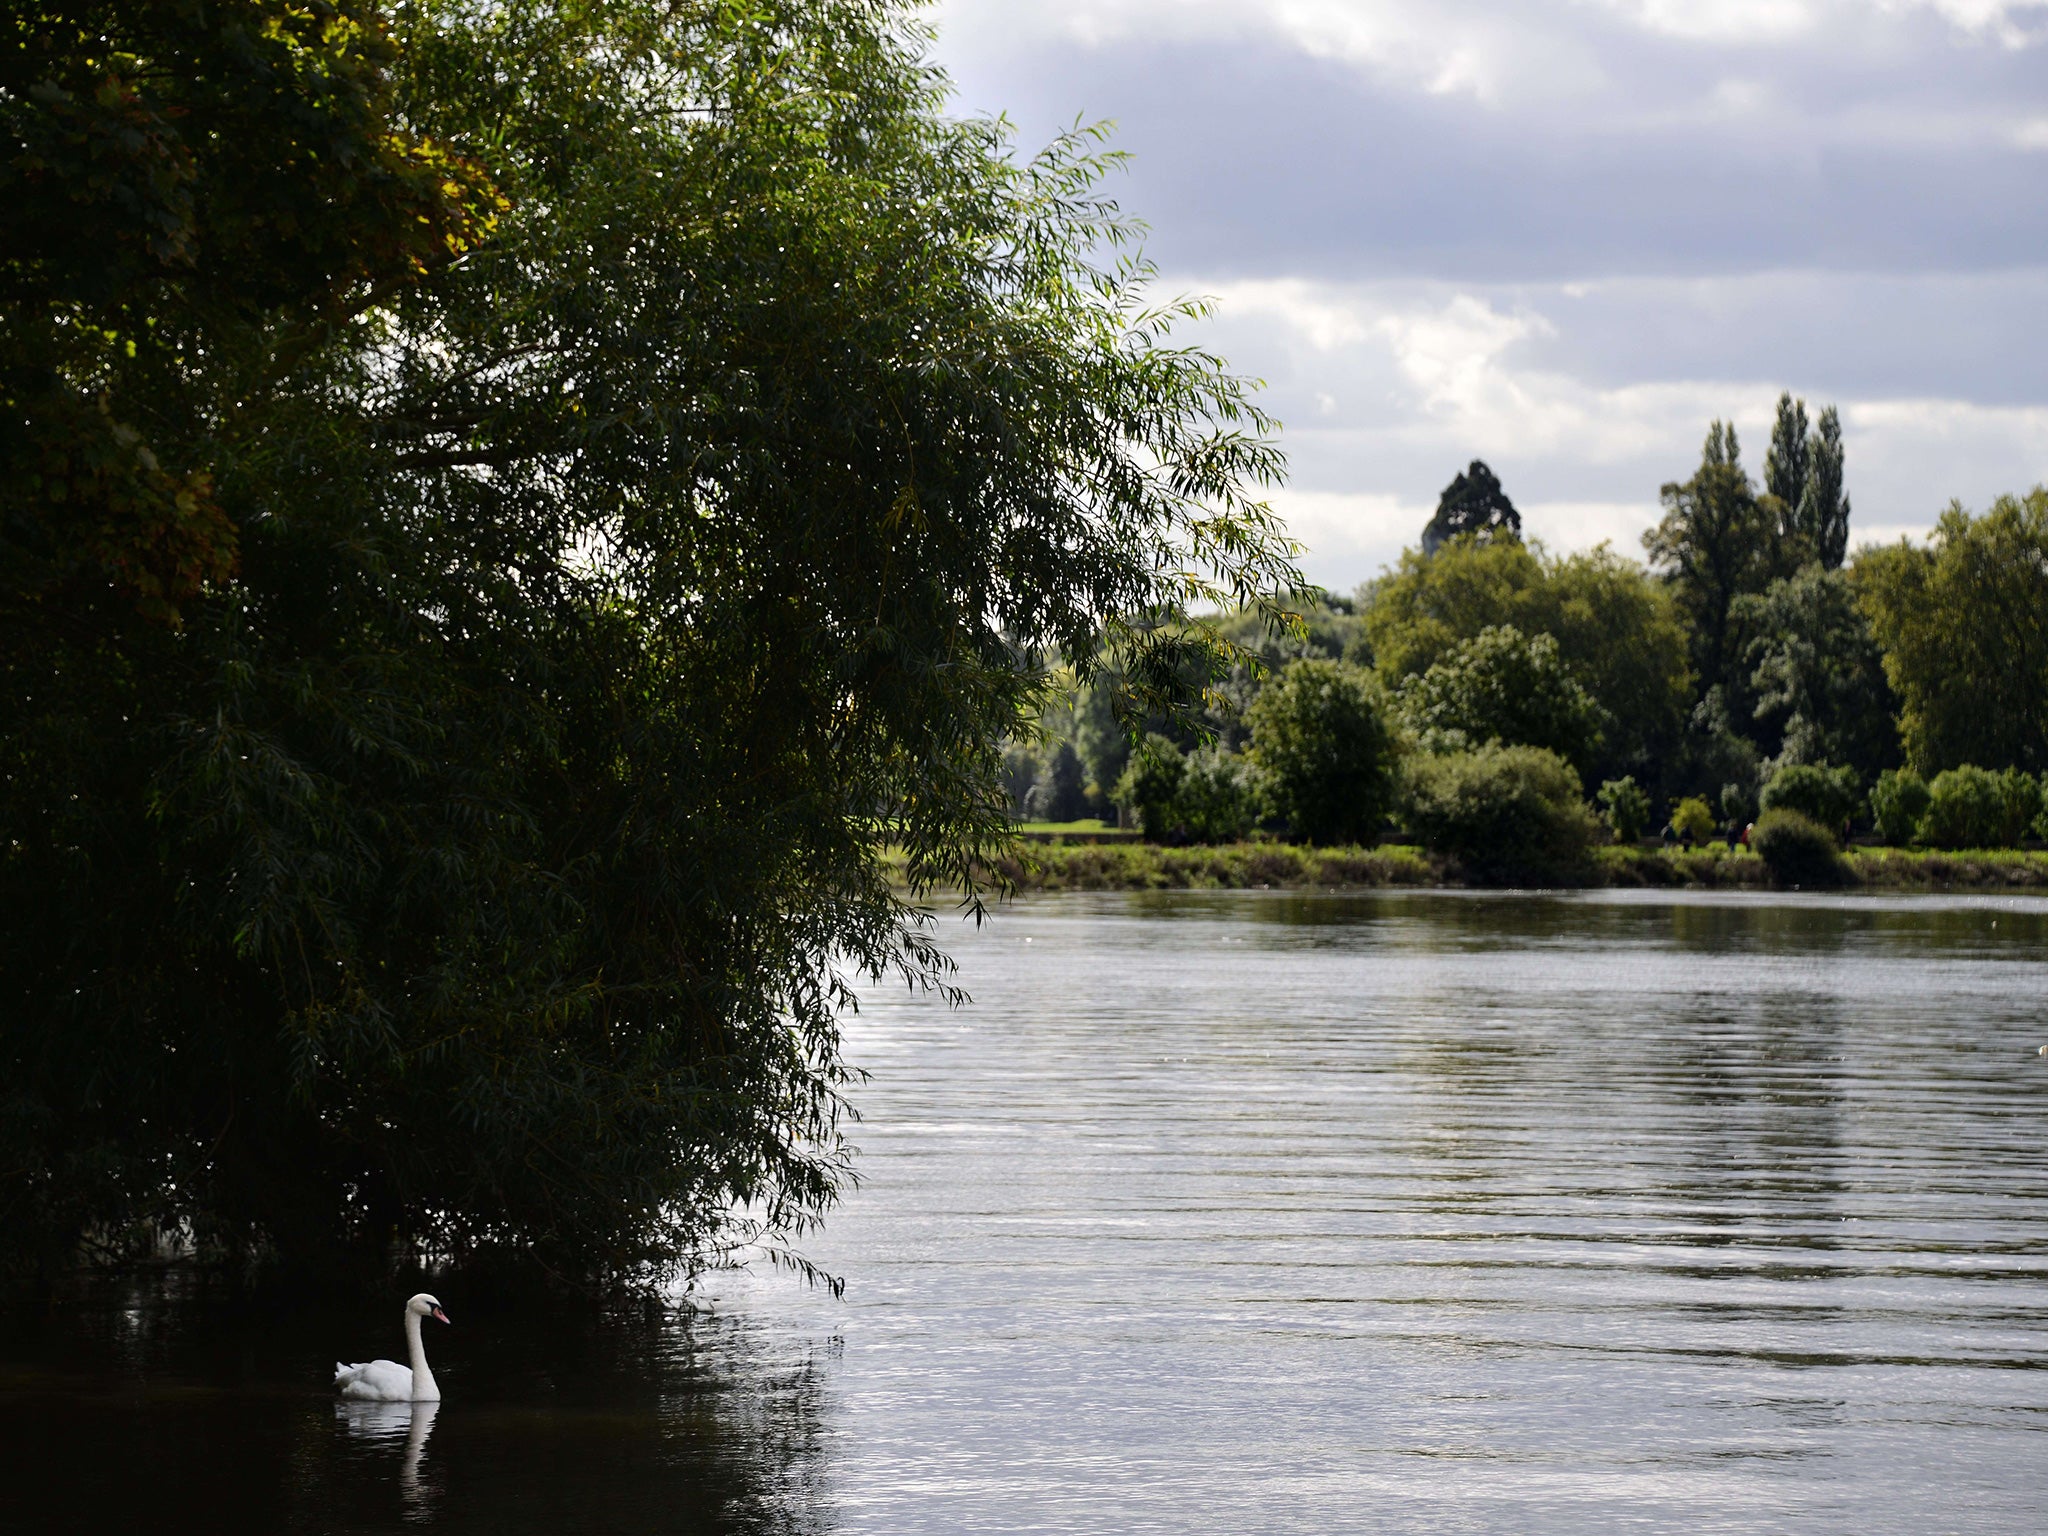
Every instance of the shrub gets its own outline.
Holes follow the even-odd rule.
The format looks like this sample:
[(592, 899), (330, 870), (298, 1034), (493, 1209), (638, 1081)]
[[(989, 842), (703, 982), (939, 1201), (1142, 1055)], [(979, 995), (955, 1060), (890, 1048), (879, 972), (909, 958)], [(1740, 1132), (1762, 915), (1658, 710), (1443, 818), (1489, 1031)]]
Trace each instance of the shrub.
[(1578, 877), (1586, 867), (1600, 827), (1581, 801), (1578, 776), (1560, 756), (1544, 748), (1492, 745), (1479, 750), (1418, 757), (1409, 768), (1406, 809), (1409, 826), (1428, 848), (1455, 858), (1472, 878), (1488, 882), (1539, 881)]
[(2001, 845), (2017, 845), (2030, 831), (2042, 807), (2043, 785), (2024, 771), (2009, 767), (2000, 777), (2002, 808)]
[(2012, 839), (2010, 821), (2016, 799), (2015, 786), (2007, 785), (2006, 776), (1967, 764), (1940, 772), (1929, 785), (1929, 805), (1919, 825), (1919, 840), (1937, 848), (1952, 849), (1997, 847)]
[(1694, 796), (1681, 799), (1674, 808), (1670, 819), (1672, 830), (1682, 838), (1689, 838), (1696, 842), (1705, 842), (1714, 835), (1716, 825), (1711, 809), (1703, 797)]
[(1830, 830), (1798, 811), (1781, 807), (1764, 811), (1752, 835), (1752, 848), (1763, 860), (1775, 880), (1781, 884), (1820, 885), (1836, 883), (1842, 878), (1843, 870), (1836, 842)]
[(1758, 801), (1763, 812), (1781, 808), (1796, 811), (1827, 829), (1838, 828), (1853, 816), (1860, 798), (1858, 780), (1853, 768), (1830, 768), (1824, 765), (1798, 764), (1782, 767), (1764, 786)]
[(1639, 839), (1649, 819), (1650, 803), (1646, 793), (1631, 776), (1604, 782), (1598, 797), (1615, 841), (1619, 843), (1632, 843)]
[(1289, 820), (1294, 837), (1312, 843), (1374, 843), (1394, 802), (1398, 746), (1384, 692), (1372, 675), (1349, 663), (1307, 658), (1294, 663), (1258, 694), (1249, 711), (1252, 738), (1251, 757), (1270, 773), (1275, 807)]
[(1909, 767), (1882, 771), (1870, 795), (1871, 811), (1879, 837), (1887, 844), (1900, 846), (1914, 841), (1930, 800), (1930, 793), (1923, 778)]

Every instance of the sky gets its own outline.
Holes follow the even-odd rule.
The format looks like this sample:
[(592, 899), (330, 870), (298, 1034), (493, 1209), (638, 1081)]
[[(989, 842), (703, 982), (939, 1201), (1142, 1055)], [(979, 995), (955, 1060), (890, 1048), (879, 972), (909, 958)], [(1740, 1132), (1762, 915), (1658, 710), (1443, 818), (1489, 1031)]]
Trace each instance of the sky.
[(927, 13), (961, 113), (1007, 113), (1026, 153), (1075, 121), (1111, 120), (1132, 164), (1113, 186), (1123, 209), (1146, 222), (1163, 292), (1213, 295), (1217, 316), (1190, 335), (1266, 385), (1260, 400), (1283, 421), (1290, 480), (1272, 499), (1304, 545), (1311, 579), (1346, 592), (1414, 544), (1442, 489), (1473, 457), (1492, 465), (1532, 535), (1559, 552), (1610, 541), (1637, 557), (1663, 483), (1690, 475), (1710, 419), (1732, 419), (1758, 479), (1780, 390), (1842, 411), (1855, 542), (1923, 535), (1952, 498), (1974, 509), (2048, 479), (2048, 0), (942, 0)]

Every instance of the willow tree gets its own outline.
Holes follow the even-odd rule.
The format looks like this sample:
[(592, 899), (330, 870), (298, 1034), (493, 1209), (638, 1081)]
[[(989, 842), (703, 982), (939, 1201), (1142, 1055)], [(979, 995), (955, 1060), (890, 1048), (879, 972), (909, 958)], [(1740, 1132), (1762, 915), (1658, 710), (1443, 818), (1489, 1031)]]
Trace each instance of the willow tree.
[[(998, 122), (955, 120), (906, 10), (846, 0), (773, 0), (764, 6), (447, 2), (393, 8), (364, 87), (377, 142), (444, 157), (438, 254), (348, 276), (318, 320), (244, 303), (236, 345), (257, 383), (209, 405), (172, 369), (149, 387), (204, 428), (210, 489), (235, 555), (186, 582), (174, 623), (83, 563), (68, 588), (10, 599), (0, 1016), (6, 1239), (47, 1259), (180, 1223), (205, 1247), (312, 1263), (412, 1249), (511, 1256), (577, 1280), (663, 1274), (737, 1234), (779, 1241), (821, 1214), (844, 1175), (842, 1017), (862, 976), (947, 986), (920, 894), (977, 882), (1008, 836), (999, 744), (1037, 716), (1051, 669), (1113, 665), (1127, 718), (1175, 714), (1233, 658), (1192, 611), (1249, 606), (1277, 622), (1294, 552), (1257, 494), (1280, 470), (1268, 422), (1219, 360), (1168, 336), (1198, 305), (1150, 306), (1134, 230), (1099, 188), (1115, 158), (1084, 134), (1020, 161)], [(245, 11), (363, 20), (365, 12), (250, 4)], [(912, 892), (891, 889), (886, 845), (906, 850)], [(175, 81), (176, 58), (142, 58), (138, 70)]]

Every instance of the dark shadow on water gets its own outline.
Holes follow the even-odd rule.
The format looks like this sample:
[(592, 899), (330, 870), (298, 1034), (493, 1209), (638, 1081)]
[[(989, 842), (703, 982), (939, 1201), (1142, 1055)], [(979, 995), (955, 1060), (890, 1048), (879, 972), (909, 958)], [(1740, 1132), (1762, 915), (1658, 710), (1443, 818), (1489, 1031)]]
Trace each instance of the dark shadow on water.
[(6, 1318), (0, 1334), (0, 1527), (11, 1532), (375, 1532), (426, 1529), (460, 1532), (805, 1533), (829, 1530), (820, 1445), (829, 1408), (817, 1360), (785, 1344), (778, 1355), (744, 1324), (700, 1315), (617, 1315), (555, 1310), (464, 1311), (443, 1291), (457, 1324), (432, 1336), (428, 1347), (445, 1399), (440, 1405), (340, 1403), (329, 1386), (334, 1359), (400, 1354), (398, 1301), (374, 1318), (362, 1310), (245, 1308), (174, 1276), (91, 1286), (40, 1316)]

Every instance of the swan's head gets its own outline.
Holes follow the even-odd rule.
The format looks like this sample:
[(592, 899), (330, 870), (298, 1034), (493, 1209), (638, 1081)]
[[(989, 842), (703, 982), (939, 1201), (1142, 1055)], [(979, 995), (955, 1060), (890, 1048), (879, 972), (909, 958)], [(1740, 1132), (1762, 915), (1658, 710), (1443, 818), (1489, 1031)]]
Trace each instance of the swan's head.
[(419, 1293), (410, 1298), (406, 1305), (407, 1312), (424, 1318), (429, 1317), (446, 1324), (450, 1321), (434, 1296), (424, 1293)]

